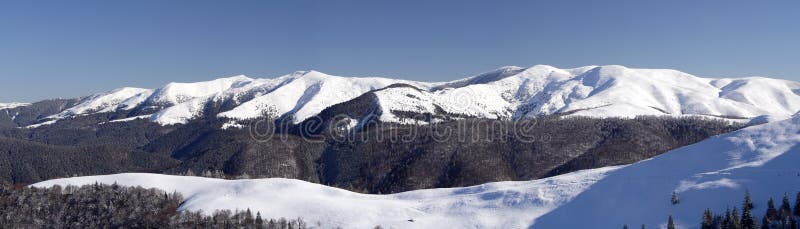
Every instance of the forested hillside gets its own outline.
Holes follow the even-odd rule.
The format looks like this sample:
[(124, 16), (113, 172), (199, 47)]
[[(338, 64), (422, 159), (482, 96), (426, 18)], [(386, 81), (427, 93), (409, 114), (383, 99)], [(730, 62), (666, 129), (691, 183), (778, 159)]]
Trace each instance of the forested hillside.
[[(270, 138), (254, 137), (249, 127), (221, 129), (227, 119), (198, 119), (186, 124), (162, 126), (145, 120), (135, 120), (123, 122), (99, 122), (114, 114), (80, 116), (37, 128), (0, 128), (1, 180), (16, 183), (30, 183), (48, 179), (78, 175), (93, 175), (126, 172), (150, 172), (174, 174), (215, 174), (219, 177), (246, 177), (255, 178), (278, 177), (300, 179), (367, 193), (390, 193), (426, 188), (466, 186), (496, 181), (537, 179), (584, 169), (632, 163), (712, 136), (742, 128), (742, 124), (710, 119), (651, 117), (605, 119), (548, 117), (519, 121), (476, 119), (443, 122), (432, 125), (406, 125), (376, 122), (342, 132), (297, 131), (294, 127), (281, 128)], [(448, 136), (442, 137), (440, 131), (449, 131)]]

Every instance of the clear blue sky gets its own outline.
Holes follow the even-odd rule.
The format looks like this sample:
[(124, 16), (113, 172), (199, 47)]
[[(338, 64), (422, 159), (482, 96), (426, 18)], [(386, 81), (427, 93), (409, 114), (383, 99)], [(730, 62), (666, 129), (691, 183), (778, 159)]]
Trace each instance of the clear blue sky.
[(24, 1), (0, 1), (0, 101), (34, 101), (46, 98), (80, 96), (124, 86), (155, 87), (171, 81), (186, 82), (243, 74), (253, 77), (273, 77), (299, 70), (313, 69), (335, 75), (356, 76), (382, 76), (427, 81), (442, 81), (460, 78), (507, 65), (530, 66), (541, 63), (565, 68), (587, 65), (619, 64), (633, 67), (672, 68), (703, 76), (738, 76), (759, 75), (800, 80), (800, 1), (460, 1), (119, 1)]

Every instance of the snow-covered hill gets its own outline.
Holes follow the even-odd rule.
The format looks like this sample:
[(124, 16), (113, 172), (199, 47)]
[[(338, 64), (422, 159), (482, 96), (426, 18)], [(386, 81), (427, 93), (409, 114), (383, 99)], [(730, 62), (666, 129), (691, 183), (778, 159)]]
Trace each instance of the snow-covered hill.
[(463, 188), (420, 190), (388, 195), (374, 195), (354, 193), (344, 190), (297, 180), (279, 178), (246, 180), (230, 180), (150, 174), (122, 174), (59, 179), (42, 182), (32, 185), (38, 187), (48, 187), (54, 185), (82, 185), (99, 183), (160, 188), (169, 191), (176, 191), (184, 195), (186, 201), (180, 206), (180, 210), (202, 210), (208, 214), (217, 209), (249, 209), (259, 212), (267, 218), (285, 217), (290, 218), (302, 217), (313, 226), (319, 222), (325, 228), (341, 227), (346, 228), (371, 228), (378, 225), (388, 228), (525, 228), (532, 220), (569, 200), (615, 168), (602, 168), (573, 173), (539, 180), (518, 182), (498, 182)]
[(256, 118), (269, 111), (276, 115), (292, 117), (294, 122), (300, 122), (319, 113), (326, 108), (339, 103), (347, 102), (365, 93), (395, 84), (403, 84), (411, 87), (395, 87), (377, 91), (373, 106), (381, 115), (380, 120), (390, 122), (410, 122), (406, 119), (399, 118), (394, 114), (439, 114), (454, 118), (468, 117), (513, 119), (543, 115), (564, 115), (600, 117), (630, 117), (640, 115), (697, 115), (736, 119), (743, 121), (762, 115), (788, 116), (800, 109), (800, 82), (757, 77), (741, 78), (702, 78), (674, 70), (660, 69), (634, 69), (621, 66), (589, 66), (570, 69), (560, 69), (543, 64), (527, 68), (505, 67), (465, 79), (441, 83), (430, 83), (370, 77), (366, 78), (333, 76), (314, 71), (303, 71), (275, 78), (256, 79), (240, 76), (195, 83), (171, 83), (153, 90), (133, 88), (123, 88), (87, 97), (79, 104), (51, 117), (57, 119), (74, 115), (125, 110), (134, 110), (133, 116), (151, 115), (150, 119), (163, 124), (178, 124), (205, 115), (239, 119)]
[[(746, 189), (751, 193), (755, 207), (753, 212), (760, 216), (764, 214), (767, 200), (771, 197), (779, 200), (784, 193), (794, 196), (800, 189), (800, 116), (786, 120), (769, 123), (714, 137), (696, 144), (674, 150), (649, 160), (642, 161), (613, 172), (568, 203), (536, 220), (532, 228), (620, 228), (625, 224), (637, 229), (643, 223), (649, 228), (664, 228), (669, 214), (673, 216), (678, 228), (698, 228), (702, 212), (707, 208), (718, 214), (724, 213), (726, 208), (735, 206), (740, 208)], [(680, 203), (674, 206), (670, 201), (673, 190), (677, 193)]]

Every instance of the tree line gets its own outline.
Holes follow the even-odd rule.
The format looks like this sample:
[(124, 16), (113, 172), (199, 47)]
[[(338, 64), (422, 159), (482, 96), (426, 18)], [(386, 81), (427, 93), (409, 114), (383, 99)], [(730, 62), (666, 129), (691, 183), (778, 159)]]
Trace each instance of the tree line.
[(760, 224), (756, 214), (753, 210), (753, 203), (748, 191), (745, 195), (741, 210), (741, 215), (739, 215), (737, 208), (727, 209), (725, 213), (720, 214), (716, 214), (707, 208), (702, 214), (701, 229), (755, 229), (759, 228), (766, 229), (795, 229), (800, 228), (800, 192), (797, 193), (793, 208), (790, 203), (789, 196), (784, 193), (780, 206), (776, 207), (775, 201), (771, 197), (767, 203), (767, 208), (761, 217)]

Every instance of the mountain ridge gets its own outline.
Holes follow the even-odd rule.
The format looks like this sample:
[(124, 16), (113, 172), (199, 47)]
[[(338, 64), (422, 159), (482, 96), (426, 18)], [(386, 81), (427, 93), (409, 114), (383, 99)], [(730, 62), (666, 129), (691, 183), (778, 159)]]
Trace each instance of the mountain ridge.
[[(628, 68), (620, 65), (588, 66), (566, 69), (545, 65), (526, 67), (506, 66), (467, 78), (445, 82), (425, 82), (376, 77), (346, 77), (330, 75), (315, 70), (301, 71), (273, 78), (251, 78), (243, 75), (191, 83), (169, 83), (156, 89), (122, 88), (85, 97), (76, 105), (41, 119), (39, 123), (80, 115), (108, 112), (129, 111), (128, 117), (148, 115), (150, 120), (163, 125), (182, 124), (199, 117), (213, 117), (243, 120), (259, 118), (269, 111), (278, 117), (289, 117), (293, 123), (299, 123), (336, 104), (349, 102), (361, 95), (396, 84), (406, 84), (422, 90), (406, 91), (400, 87), (380, 91), (374, 105), (383, 111), (380, 121), (403, 123), (426, 123), (466, 117), (497, 119), (518, 119), (546, 115), (561, 115), (599, 117), (630, 117), (642, 115), (671, 116), (696, 115), (745, 121), (761, 115), (788, 116), (800, 109), (800, 82), (760, 77), (730, 78), (702, 78), (673, 69), (644, 69)], [(399, 112), (422, 115), (451, 114), (436, 120), (401, 120), (391, 114)]]

